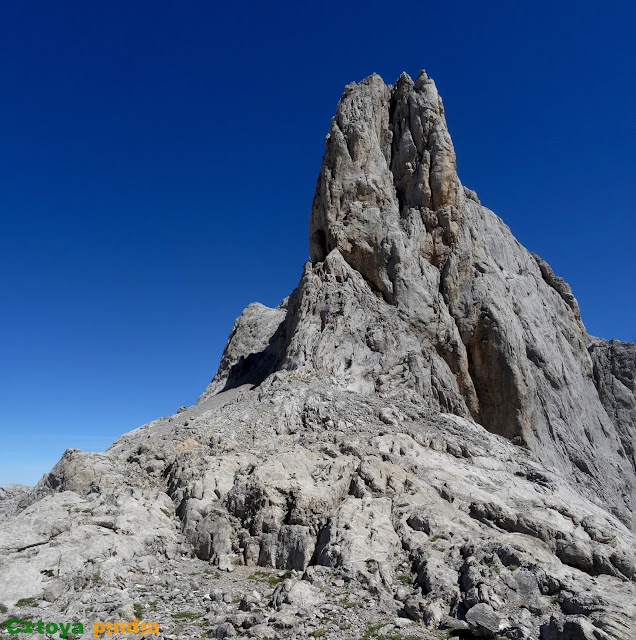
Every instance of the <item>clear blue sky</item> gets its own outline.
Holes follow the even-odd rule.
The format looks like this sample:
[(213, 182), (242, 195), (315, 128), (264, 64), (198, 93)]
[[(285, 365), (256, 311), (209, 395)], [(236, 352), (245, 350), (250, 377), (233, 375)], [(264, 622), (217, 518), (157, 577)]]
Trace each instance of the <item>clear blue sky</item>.
[(413, 75), (422, 67), (434, 78), (443, 97), (463, 183), (477, 191), (483, 203), (501, 216), (525, 246), (543, 256), (572, 286), (591, 334), (636, 341), (634, 158), (636, 138), (636, 10), (633, 2), (353, 2), (287, 3), (141, 0), (104, 2), (23, 0), (0, 5), (0, 252), (2, 313), (0, 317), (0, 433), (3, 443), (0, 483), (33, 483), (55, 463), (67, 446), (100, 451), (120, 434), (195, 401), (213, 374), (234, 319), (251, 300), (274, 306), (296, 286), (307, 254), (308, 215), (328, 125), (344, 85), (374, 72), (392, 83), (403, 69)]

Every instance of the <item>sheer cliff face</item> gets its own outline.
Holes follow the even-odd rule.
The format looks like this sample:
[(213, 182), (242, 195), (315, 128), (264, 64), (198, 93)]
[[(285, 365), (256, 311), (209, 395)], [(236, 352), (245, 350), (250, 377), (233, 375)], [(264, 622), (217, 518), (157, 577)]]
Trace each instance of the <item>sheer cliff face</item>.
[[(290, 296), (285, 320), (266, 348), (273, 368), (303, 369), (329, 375), (338, 385), (360, 392), (410, 396), (434, 409), (472, 418), (486, 428), (532, 449), (545, 463), (573, 473), (623, 517), (634, 508), (635, 478), (632, 413), (609, 411), (617, 402), (604, 373), (595, 373), (578, 307), (568, 285), (540, 258), (524, 249), (498, 217), (480, 204), (475, 193), (462, 186), (457, 175), (455, 156), (441, 101), (433, 81), (422, 71), (415, 82), (404, 73), (393, 87), (376, 75), (347, 86), (331, 123), (311, 213), (309, 236), (311, 263), (307, 263), (298, 289)], [(272, 358), (273, 342), (278, 346), (276, 363)], [(215, 388), (228, 382), (224, 373)], [(597, 362), (609, 360), (597, 351)], [(264, 344), (274, 335), (267, 329)]]

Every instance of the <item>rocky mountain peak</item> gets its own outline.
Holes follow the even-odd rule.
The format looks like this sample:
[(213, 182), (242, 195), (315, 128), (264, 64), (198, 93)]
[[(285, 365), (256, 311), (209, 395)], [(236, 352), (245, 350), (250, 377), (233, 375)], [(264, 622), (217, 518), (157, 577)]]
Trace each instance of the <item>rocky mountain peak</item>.
[(223, 363), (241, 362), (240, 367), (217, 378), (211, 389), (254, 378), (255, 366), (245, 371), (245, 358), (257, 358), (260, 378), (276, 370), (307, 370), (347, 389), (390, 397), (413, 397), (430, 408), (473, 419), (488, 429), (532, 450), (542, 461), (578, 478), (590, 491), (628, 519), (634, 506), (636, 479), (633, 434), (618, 424), (598, 390), (590, 344), (574, 294), (543, 259), (521, 247), (502, 220), (480, 203), (474, 192), (462, 186), (457, 175), (455, 155), (440, 97), (433, 81), (422, 70), (414, 82), (405, 72), (390, 86), (375, 74), (346, 87), (331, 122), (312, 206), (309, 226), (310, 262), (284, 309), (250, 313), (250, 333), (262, 317), (264, 350), (260, 356), (243, 353), (240, 335), (229, 343)]
[(636, 345), (589, 337), (570, 286), (542, 259), (521, 246), (501, 220), (460, 183), (441, 99), (432, 80), (422, 71), (415, 81), (403, 73), (392, 87), (375, 74), (346, 87), (330, 126), (310, 217), (310, 254), (296, 289), (276, 309), (251, 303), (234, 323), (215, 376), (196, 404), (123, 435), (103, 454), (70, 449), (36, 487), (0, 487), (0, 610), (17, 623), (62, 611), (67, 620), (158, 619), (163, 637), (324, 638), (328, 640), (367, 638), (508, 638), (512, 640), (636, 640)]
[(422, 70), (415, 82), (404, 72), (394, 86), (386, 85), (376, 73), (359, 83), (348, 85), (339, 103), (326, 140), (326, 148), (310, 218), (310, 254), (312, 262), (321, 261), (332, 249), (337, 248), (353, 266), (362, 267), (372, 259), (387, 232), (413, 209), (435, 211), (458, 203), (460, 194), (453, 146), (446, 124), (442, 102), (433, 81)]

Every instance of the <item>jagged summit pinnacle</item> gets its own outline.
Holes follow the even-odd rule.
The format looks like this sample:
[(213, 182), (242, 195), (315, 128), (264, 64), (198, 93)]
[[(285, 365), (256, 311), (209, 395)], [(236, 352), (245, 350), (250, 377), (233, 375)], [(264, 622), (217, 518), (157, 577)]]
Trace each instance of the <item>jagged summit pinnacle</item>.
[[(360, 207), (372, 217), (366, 226), (374, 228), (386, 221), (374, 219), (396, 210), (398, 215), (413, 207), (436, 210), (459, 201), (459, 189), (454, 150), (446, 124), (442, 102), (433, 81), (421, 70), (415, 83), (403, 72), (394, 87), (385, 84), (377, 73), (365, 78), (360, 84), (348, 86), (339, 103), (336, 116), (332, 119), (310, 220), (310, 254), (313, 262), (320, 261), (332, 249), (337, 247), (358, 262), (371, 252), (372, 246), (363, 235), (354, 245), (342, 232), (350, 212), (348, 207)], [(373, 176), (374, 184), (367, 184), (368, 176)]]

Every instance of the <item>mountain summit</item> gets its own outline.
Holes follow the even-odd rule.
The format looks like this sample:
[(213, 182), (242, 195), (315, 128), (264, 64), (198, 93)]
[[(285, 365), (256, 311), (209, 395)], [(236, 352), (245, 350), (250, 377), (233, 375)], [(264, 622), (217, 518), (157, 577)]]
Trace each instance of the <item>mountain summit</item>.
[[(411, 397), (432, 409), (462, 416), (533, 451), (543, 462), (573, 476), (629, 524), (636, 508), (636, 444), (633, 366), (636, 356), (633, 345), (590, 338), (585, 331), (577, 303), (568, 285), (540, 258), (521, 247), (502, 220), (481, 205), (475, 193), (463, 187), (457, 175), (455, 154), (435, 84), (422, 70), (414, 83), (404, 72), (393, 87), (376, 75), (346, 87), (331, 124), (311, 212), (309, 238), (311, 260), (296, 291), (291, 296), (285, 320), (272, 321), (273, 313), (262, 308), (263, 328), (257, 331), (270, 350), (265, 358), (234, 346), (244, 338), (233, 334), (227, 349), (242, 367), (230, 376), (230, 383), (268, 362), (261, 374), (304, 367), (324, 375), (341, 388), (393, 397)], [(255, 309), (249, 309), (250, 322), (257, 323)]]
[[(70, 614), (98, 620), (148, 611), (172, 637), (227, 637), (241, 633), (252, 637), (401, 638), (403, 626), (413, 638), (470, 637), (558, 640), (636, 639), (636, 395), (636, 345), (589, 337), (570, 287), (539, 257), (519, 245), (506, 225), (460, 182), (442, 103), (433, 81), (422, 71), (414, 81), (405, 73), (391, 86), (375, 75), (347, 86), (331, 121), (309, 220), (310, 259), (294, 292), (275, 310), (253, 303), (236, 320), (215, 376), (196, 404), (120, 437), (104, 454), (69, 450), (35, 488), (6, 487), (0, 495), (0, 602), (18, 612), (20, 598), (41, 617), (52, 604)], [(186, 602), (191, 616), (179, 616)]]

